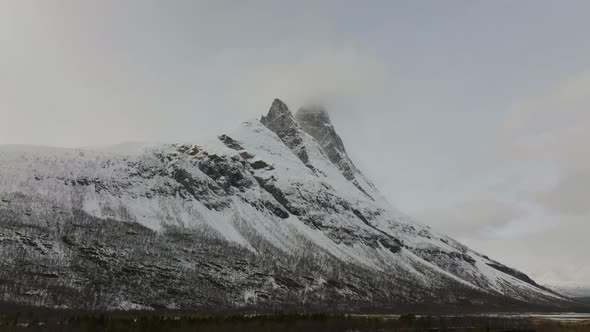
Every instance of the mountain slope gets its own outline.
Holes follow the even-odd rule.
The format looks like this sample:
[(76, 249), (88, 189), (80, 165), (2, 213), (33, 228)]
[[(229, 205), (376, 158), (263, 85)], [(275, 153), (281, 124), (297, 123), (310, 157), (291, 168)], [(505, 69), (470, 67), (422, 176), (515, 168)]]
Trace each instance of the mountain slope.
[(134, 153), (43, 148), (5, 147), (0, 150), (0, 291), (4, 302), (101, 309), (238, 307), (249, 305), (273, 308), (295, 306), (340, 308), (377, 307), (406, 304), (503, 305), (509, 303), (566, 304), (567, 300), (537, 284), (524, 274), (483, 256), (448, 237), (434, 232), (391, 207), (348, 157), (343, 144), (325, 111), (318, 107), (302, 109), (294, 116), (283, 102), (275, 99), (268, 114), (259, 121), (248, 121), (236, 130), (197, 144), (162, 145), (139, 150)]
[(561, 294), (571, 298), (582, 298), (586, 297), (586, 298), (590, 297), (590, 287), (573, 285), (572, 284), (564, 285), (552, 285), (547, 287)]

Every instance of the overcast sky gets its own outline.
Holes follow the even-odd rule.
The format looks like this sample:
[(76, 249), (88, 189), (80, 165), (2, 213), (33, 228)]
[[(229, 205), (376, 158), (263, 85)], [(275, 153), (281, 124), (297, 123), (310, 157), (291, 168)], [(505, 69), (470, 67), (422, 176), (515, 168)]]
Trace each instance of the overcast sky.
[(0, 0), (0, 144), (37, 144), (63, 146), (105, 145), (133, 141), (190, 141), (228, 129), (266, 112), (275, 96), (285, 100), (293, 110), (309, 101), (325, 103), (352, 157), (377, 184), (395, 206), (476, 249), (549, 283), (590, 285), (590, 152), (590, 26), (588, 1), (467, 1), (344, 1), (264, 1), (38, 0)]

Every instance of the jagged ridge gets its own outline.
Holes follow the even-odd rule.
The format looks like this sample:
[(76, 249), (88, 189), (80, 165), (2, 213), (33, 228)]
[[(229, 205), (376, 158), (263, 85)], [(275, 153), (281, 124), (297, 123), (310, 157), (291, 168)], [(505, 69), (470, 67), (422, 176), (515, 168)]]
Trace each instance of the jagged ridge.
[(461, 305), (521, 303), (567, 303), (565, 299), (537, 285), (525, 275), (473, 251), (448, 237), (434, 232), (390, 207), (347, 156), (343, 143), (323, 109), (303, 109), (295, 117), (283, 102), (277, 99), (262, 120), (246, 122), (237, 130), (198, 144), (165, 145), (128, 154), (61, 149), (0, 148), (0, 252), (0, 290), (4, 301), (43, 305), (62, 305), (87, 308), (198, 308), (208, 305), (238, 307), (245, 305), (271, 306), (324, 306), (330, 303), (342, 303), (345, 307), (397, 305), (412, 303), (431, 303)]

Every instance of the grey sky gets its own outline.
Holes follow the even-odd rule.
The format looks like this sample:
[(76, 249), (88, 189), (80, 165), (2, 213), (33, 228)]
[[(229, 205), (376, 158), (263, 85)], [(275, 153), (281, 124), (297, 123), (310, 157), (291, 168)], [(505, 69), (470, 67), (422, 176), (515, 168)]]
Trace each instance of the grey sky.
[(273, 98), (282, 97), (293, 109), (310, 100), (326, 103), (351, 155), (398, 208), (486, 253), (552, 283), (589, 283), (590, 271), (588, 260), (590, 161), (586, 146), (590, 140), (590, 44), (588, 40), (590, 3), (586, 1), (268, 1), (158, 1), (0, 0), (0, 144), (22, 143), (67, 146), (105, 145), (129, 141), (189, 141), (227, 129), (265, 112)]

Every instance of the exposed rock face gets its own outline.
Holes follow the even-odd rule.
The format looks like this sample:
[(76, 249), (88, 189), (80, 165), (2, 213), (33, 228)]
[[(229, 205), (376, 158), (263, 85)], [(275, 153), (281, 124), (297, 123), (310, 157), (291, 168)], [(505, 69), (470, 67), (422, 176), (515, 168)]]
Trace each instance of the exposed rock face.
[[(295, 118), (305, 132), (317, 140), (323, 151), (329, 159), (342, 173), (345, 178), (351, 181), (355, 186), (369, 197), (372, 198), (365, 187), (370, 187), (374, 189), (373, 184), (361, 174), (352, 161), (348, 156), (343, 142), (331, 122), (328, 113), (322, 105), (311, 105), (299, 109), (296, 114)], [(364, 187), (361, 183), (365, 183)]]
[(348, 157), (342, 140), (335, 130), (330, 120), (328, 113), (322, 106), (314, 105), (301, 108), (296, 113), (295, 118), (305, 132), (309, 134), (317, 140), (321, 147), (328, 157), (331, 162), (341, 170), (346, 179), (351, 180), (355, 179), (355, 174), (356, 168), (352, 162)]
[(272, 104), (267, 116), (263, 116), (260, 121), (264, 125), (279, 136), (284, 143), (297, 155), (306, 166), (312, 168), (309, 162), (309, 157), (303, 142), (303, 136), (299, 125), (293, 116), (291, 112), (285, 103), (279, 99), (275, 99)]
[(252, 305), (271, 310), (298, 306), (350, 310), (360, 308), (423, 304), (447, 306), (485, 305), (486, 311), (498, 305), (531, 303), (540, 304), (568, 304), (565, 299), (538, 285), (524, 274), (476, 252), (446, 236), (432, 231), (377, 198), (378, 192), (348, 158), (342, 142), (323, 110), (303, 111), (295, 118), (284, 103), (275, 99), (268, 114), (259, 121), (248, 121), (235, 131), (196, 144), (164, 145), (126, 154), (85, 150), (0, 147), (0, 300), (5, 302), (93, 309), (153, 309), (168, 308), (197, 309), (209, 306), (235, 308)]

